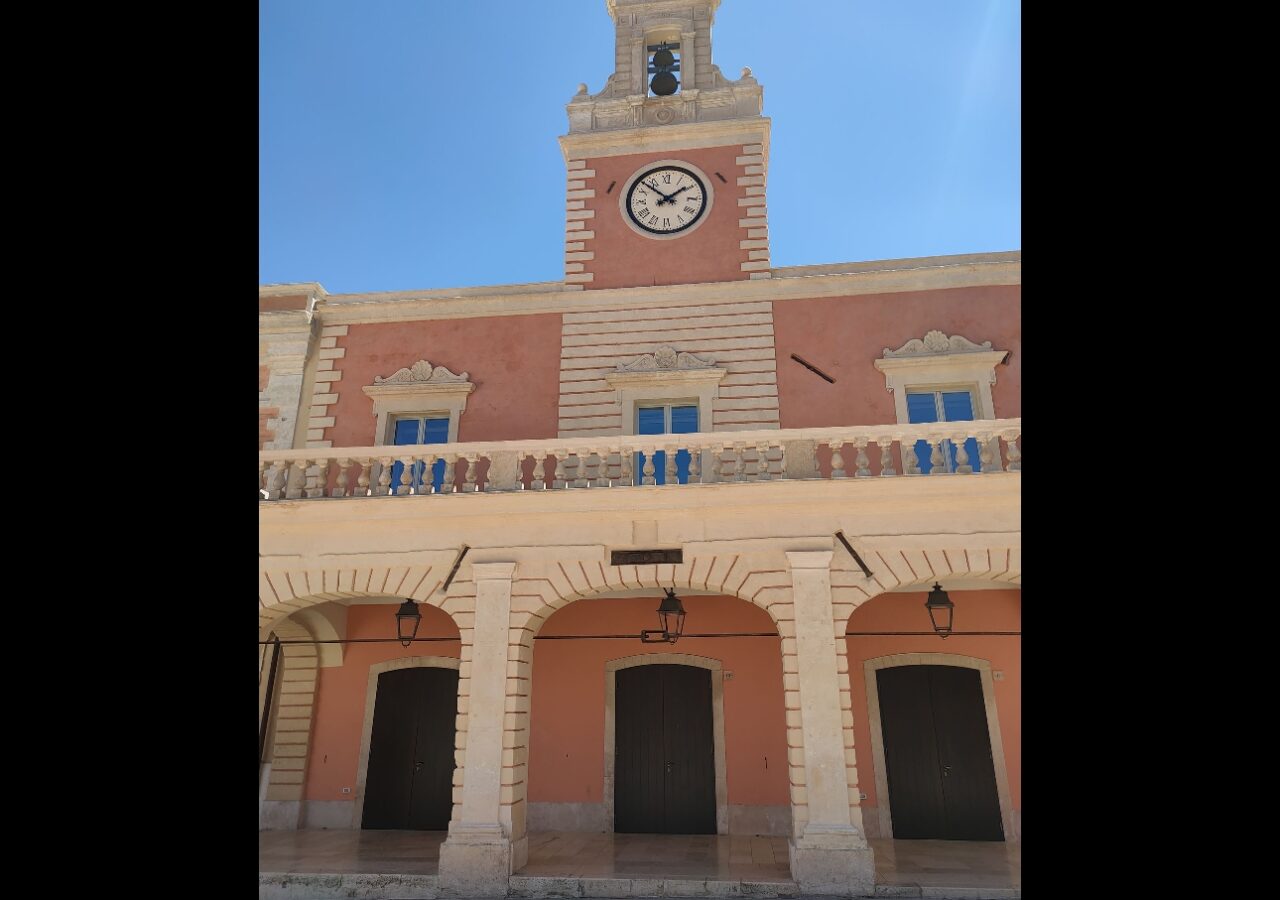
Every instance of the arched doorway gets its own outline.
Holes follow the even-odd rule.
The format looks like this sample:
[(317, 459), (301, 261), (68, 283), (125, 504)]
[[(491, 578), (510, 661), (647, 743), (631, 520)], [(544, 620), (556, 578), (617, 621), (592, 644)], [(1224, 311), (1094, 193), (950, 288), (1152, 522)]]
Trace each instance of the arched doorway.
[(874, 670), (889, 804), (895, 838), (988, 841), (1004, 841), (993, 757), (978, 670), (946, 665), (903, 665)]
[(457, 661), (438, 658), (396, 659), (394, 668), (382, 663), (369, 676), (377, 681), (369, 732), (362, 794), (361, 827), (365, 829), (446, 830), (451, 815), (455, 747), (458, 674)]
[(606, 830), (622, 833), (709, 834), (727, 832), (728, 818), (724, 734), (724, 702), (723, 665), (718, 659), (673, 653), (655, 653), (612, 660), (606, 664), (604, 804)]
[(956, 632), (945, 640), (933, 633), (924, 606), (927, 590), (882, 593), (859, 605), (849, 618), (846, 641), (854, 706), (855, 743), (871, 749), (870, 772), (863, 771), (860, 786), (868, 835), (879, 838), (1020, 841), (1021, 592), (1017, 589), (952, 590), (951, 596), (956, 605)]

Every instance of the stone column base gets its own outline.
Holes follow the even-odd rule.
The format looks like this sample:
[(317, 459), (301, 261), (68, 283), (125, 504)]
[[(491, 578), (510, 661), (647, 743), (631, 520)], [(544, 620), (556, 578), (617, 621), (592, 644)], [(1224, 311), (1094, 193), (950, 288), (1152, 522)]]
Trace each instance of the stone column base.
[(512, 866), (512, 846), (500, 826), (485, 827), (451, 828), (448, 838), (441, 846), (439, 864), (439, 886), (441, 894), (463, 897), (504, 897), (508, 890)]
[(846, 833), (807, 835), (789, 842), (790, 871), (802, 894), (848, 897), (868, 897), (874, 894), (874, 865), (873, 852), (859, 833)]

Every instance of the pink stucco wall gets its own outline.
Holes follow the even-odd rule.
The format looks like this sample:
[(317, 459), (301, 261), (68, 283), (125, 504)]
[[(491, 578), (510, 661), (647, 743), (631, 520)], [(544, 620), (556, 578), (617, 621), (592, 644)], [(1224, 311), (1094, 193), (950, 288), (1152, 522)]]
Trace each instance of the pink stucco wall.
[[(600, 803), (604, 772), (605, 664), (609, 660), (649, 653), (675, 652), (718, 659), (733, 677), (723, 683), (728, 803), (748, 805), (781, 805), (789, 803), (782, 670), (779, 637), (707, 638), (684, 637), (674, 647), (664, 644), (642, 645), (638, 639), (640, 629), (657, 627), (656, 610), (660, 596), (643, 598), (580, 600), (558, 611), (544, 625), (539, 635), (635, 634), (638, 638), (535, 642), (532, 685), (529, 799), (533, 802)], [(686, 633), (772, 632), (776, 636), (776, 628), (765, 611), (733, 597), (682, 597), (687, 613)]]
[[(1021, 362), (1020, 285), (992, 286), (774, 302), (773, 309), (781, 428), (887, 424), (896, 422), (894, 398), (886, 389), (885, 375), (873, 367), (873, 361), (882, 358), (885, 347), (895, 350), (911, 339), (918, 339), (935, 329), (979, 343), (991, 340), (993, 349), (1012, 351), (1006, 364), (996, 366), (997, 383), (991, 387), (996, 418), (1020, 417)], [(832, 385), (790, 358), (793, 352), (836, 379)]]
[[(1021, 811), (1021, 636), (951, 636), (944, 640), (931, 634), (923, 636), (860, 636), (847, 638), (859, 786), (868, 796), (862, 805), (875, 808), (880, 801), (876, 794), (874, 760), (868, 716), (865, 660), (902, 653), (948, 653), (988, 660), (993, 670), (1003, 672), (1003, 679), (993, 681), (1013, 809)], [(954, 628), (963, 631), (1021, 631), (1021, 592), (1017, 590), (984, 590), (980, 591), (953, 591), (949, 594), (955, 605)], [(864, 603), (850, 616), (848, 631), (928, 631), (931, 627), (924, 605), (928, 592), (884, 594)]]
[[(460, 657), (459, 633), (451, 618), (438, 608), (419, 603), (422, 617), (418, 637), (450, 637), (454, 640), (416, 643), (405, 649), (398, 642), (378, 643), (352, 643), (344, 646), (343, 666), (320, 668), (313, 718), (311, 753), (306, 778), (305, 797), (309, 800), (352, 800), (354, 796), (370, 666), (388, 660), (414, 656)], [(396, 637), (396, 623), (394, 617), (398, 604), (354, 605), (349, 608), (347, 623), (349, 639)], [(352, 794), (342, 794), (343, 787), (352, 788)]]
[[(738, 246), (747, 233), (738, 225), (743, 209), (736, 201), (746, 196), (745, 187), (737, 185), (737, 180), (746, 170), (735, 161), (741, 154), (741, 145), (588, 159), (586, 166), (597, 174), (587, 183), (595, 192), (595, 197), (585, 201), (585, 208), (596, 212), (587, 225), (596, 235), (585, 248), (595, 254), (584, 269), (595, 277), (583, 286), (588, 289), (730, 281), (750, 278), (740, 267), (750, 254)], [(699, 226), (675, 240), (648, 239), (629, 228), (617, 201), (630, 177), (650, 162), (677, 157), (694, 165), (707, 174), (714, 194), (714, 203)], [(716, 177), (716, 171), (725, 176), (726, 184)], [(616, 182), (611, 193), (606, 193), (611, 182)]]
[(343, 375), (334, 385), (339, 399), (329, 410), (336, 423), (325, 432), (335, 447), (368, 446), (375, 443), (373, 402), (360, 388), (374, 384), (375, 376), (388, 376), (423, 359), (459, 374), (466, 371), (476, 386), (459, 421), (458, 441), (520, 440), (553, 437), (557, 434), (561, 316), (557, 314), (350, 325), (348, 335), (338, 338), (338, 346), (346, 351), (333, 367)]

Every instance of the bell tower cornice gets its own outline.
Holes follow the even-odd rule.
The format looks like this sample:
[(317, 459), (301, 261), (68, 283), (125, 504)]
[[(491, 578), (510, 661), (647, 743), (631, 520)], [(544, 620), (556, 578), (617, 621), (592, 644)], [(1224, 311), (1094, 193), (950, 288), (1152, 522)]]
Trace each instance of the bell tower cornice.
[[(591, 95), (585, 82), (567, 106), (569, 135), (640, 128), (660, 128), (679, 124), (761, 118), (763, 104), (762, 87), (746, 67), (737, 81), (726, 78), (712, 61), (712, 25), (720, 0), (606, 0), (606, 7), (615, 24), (615, 68), (600, 92)], [(663, 68), (654, 48), (667, 48), (676, 61), (671, 71), (678, 74), (678, 89), (664, 95), (651, 87), (649, 76)]]

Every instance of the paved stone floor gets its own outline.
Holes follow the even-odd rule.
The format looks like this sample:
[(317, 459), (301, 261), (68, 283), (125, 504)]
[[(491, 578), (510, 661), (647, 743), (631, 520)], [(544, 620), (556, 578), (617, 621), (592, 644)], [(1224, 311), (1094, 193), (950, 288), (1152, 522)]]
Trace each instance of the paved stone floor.
[[(738, 835), (697, 835), (693, 836), (544, 832), (530, 834), (529, 861), (518, 875), (593, 878), (654, 878), (762, 882), (789, 882), (787, 839), (783, 837)], [(302, 873), (436, 875), (443, 832), (322, 830), (260, 832), (259, 872)], [(1021, 889), (1021, 845), (993, 842), (873, 840), (877, 884), (930, 887)]]
[(516, 874), (531, 876), (569, 876), (599, 878), (655, 878), (765, 882), (790, 882), (787, 839), (783, 837), (740, 835), (654, 835), (597, 833), (545, 832), (530, 834), (528, 864)]

